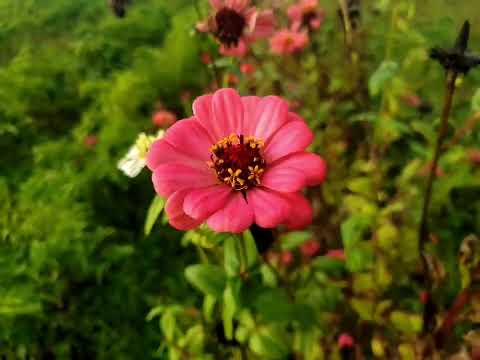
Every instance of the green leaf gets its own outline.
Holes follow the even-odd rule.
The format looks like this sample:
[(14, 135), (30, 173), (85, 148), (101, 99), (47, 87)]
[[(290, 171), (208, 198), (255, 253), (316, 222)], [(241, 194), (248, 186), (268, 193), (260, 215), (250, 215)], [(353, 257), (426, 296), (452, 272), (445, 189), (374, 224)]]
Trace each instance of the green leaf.
[(398, 71), (399, 67), (397, 63), (393, 61), (383, 61), (378, 68), (372, 75), (369, 80), (368, 86), (370, 95), (374, 97), (380, 94), (384, 89), (387, 84), (391, 81)]
[(474, 94), (472, 98), (471, 105), (473, 111), (476, 112), (480, 112), (480, 88), (478, 88)]
[(241, 268), (241, 260), (240, 245), (241, 247), (240, 241), (241, 241), (238, 237), (234, 236), (230, 236), (225, 240), (224, 245), (224, 266), (226, 274), (230, 277), (234, 277), (240, 274)]
[(144, 232), (145, 236), (149, 235), (155, 223), (162, 211), (164, 207), (165, 203), (165, 199), (161, 197), (157, 196), (155, 196), (148, 210), (144, 227)]
[(258, 259), (258, 253), (254, 238), (249, 230), (248, 230), (243, 233), (243, 239), (245, 247), (246, 253), (246, 260), (247, 268), (250, 269), (257, 263)]
[(172, 342), (174, 337), (176, 326), (176, 319), (173, 311), (167, 309), (161, 319), (161, 329), (165, 336), (168, 341)]
[(249, 345), (250, 349), (255, 353), (265, 359), (281, 359), (287, 356), (289, 352), (288, 340), (285, 334), (280, 329), (271, 327), (270, 329), (266, 327), (261, 329), (250, 338)]
[(187, 280), (195, 287), (206, 295), (210, 295), (217, 299), (221, 298), (226, 285), (226, 278), (222, 268), (221, 267), (209, 264), (198, 264), (189, 266), (185, 270), (185, 275)]
[(315, 259), (312, 263), (312, 267), (317, 271), (326, 273), (326, 274), (338, 277), (342, 275), (345, 270), (345, 262), (341, 260), (324, 256), (320, 256)]
[(297, 248), (305, 242), (313, 237), (312, 233), (308, 231), (296, 231), (294, 232), (290, 232), (285, 234), (280, 237), (280, 241), (282, 249), (285, 250), (292, 250)]
[(423, 324), (422, 317), (417, 314), (410, 314), (405, 312), (399, 311), (393, 311), (390, 315), (390, 320), (393, 326), (400, 331), (409, 334), (415, 334), (419, 333), (422, 329)]
[(225, 337), (229, 340), (233, 339), (233, 319), (236, 311), (239, 306), (239, 295), (241, 284), (240, 279), (236, 279), (232, 281), (229, 281), (225, 290), (223, 294), (223, 306), (222, 317), (224, 329)]
[(287, 295), (282, 289), (276, 288), (266, 288), (261, 291), (255, 299), (253, 305), (255, 309), (262, 318), (264, 320), (268, 322), (281, 321), (289, 321), (292, 317), (292, 305), (289, 300)]
[(341, 234), (343, 243), (346, 250), (355, 247), (361, 240), (365, 231), (367, 230), (371, 223), (371, 218), (361, 214), (357, 214), (350, 217), (345, 221), (341, 225)]

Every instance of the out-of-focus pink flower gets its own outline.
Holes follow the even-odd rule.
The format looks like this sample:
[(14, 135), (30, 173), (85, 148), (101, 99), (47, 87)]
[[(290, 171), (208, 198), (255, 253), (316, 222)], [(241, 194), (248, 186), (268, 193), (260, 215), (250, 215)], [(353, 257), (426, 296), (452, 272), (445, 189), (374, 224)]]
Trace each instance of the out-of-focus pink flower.
[(403, 102), (408, 106), (413, 108), (417, 108), (421, 106), (422, 102), (421, 98), (418, 96), (414, 94), (407, 94), (402, 97)]
[(192, 229), (205, 222), (216, 232), (243, 232), (255, 223), (264, 228), (272, 228), (282, 223), (291, 229), (301, 229), (312, 222), (312, 208), (301, 192), (304, 187), (323, 183), (327, 170), (325, 161), (317, 155), (305, 151), (313, 139), (313, 133), (298, 115), (289, 111), (287, 101), (275, 96), (260, 97), (252, 96), (241, 97), (234, 89), (220, 89), (213, 94), (201, 96), (193, 102), (193, 117), (177, 122), (167, 130), (165, 136), (150, 146), (146, 164), (153, 172), (152, 180), (157, 194), (167, 198), (165, 209), (172, 227), (183, 230)]
[(422, 291), (420, 294), (420, 301), (424, 304), (426, 304), (428, 300), (429, 295), (427, 291)]
[(175, 114), (169, 111), (163, 110), (159, 110), (153, 114), (152, 119), (153, 124), (157, 126), (157, 127), (161, 127), (165, 128), (170, 126), (175, 123), (177, 119)]
[(346, 258), (345, 254), (343, 249), (335, 249), (333, 250), (329, 250), (326, 254), (326, 256), (332, 258), (344, 261)]
[(288, 16), (290, 20), (292, 29), (299, 30), (303, 26), (310, 30), (314, 30), (320, 28), (321, 24), (322, 24), (325, 17), (325, 13), (324, 9), (318, 7), (318, 0), (299, 0), (299, 2), (295, 4), (290, 6), (287, 11)]
[[(429, 175), (429, 174), (432, 170), (433, 165), (432, 161), (430, 161), (424, 165), (419, 171), (419, 175), (423, 177), (425, 177)], [(445, 173), (441, 167), (439, 166), (441, 165), (437, 165), (435, 173), (436, 177), (441, 177), (445, 175)]]
[(467, 153), (468, 158), (472, 165), (480, 166), (480, 149), (469, 149)]
[(270, 43), (271, 52), (277, 55), (285, 55), (297, 53), (303, 50), (307, 45), (309, 41), (309, 38), (307, 33), (303, 31), (299, 31), (284, 29), (275, 33), (273, 37), (271, 38)]
[(283, 251), (280, 256), (280, 259), (281, 263), (284, 267), (288, 267), (292, 265), (294, 261), (294, 257), (292, 252), (288, 251)]
[(340, 349), (348, 348), (352, 348), (354, 346), (355, 342), (353, 337), (348, 333), (342, 333), (338, 338), (338, 345)]
[(201, 60), (203, 64), (208, 65), (212, 63), (212, 58), (210, 54), (211, 53), (205, 52), (201, 54)]
[(240, 70), (244, 75), (248, 75), (253, 74), (256, 70), (255, 66), (253, 64), (249, 63), (244, 63), (240, 65)]
[(250, 44), (258, 39), (268, 37), (272, 35), (274, 28), (274, 18), (272, 10), (258, 11), (255, 6), (250, 6), (250, 0), (209, 0), (214, 12), (207, 21), (197, 24), (197, 30), (204, 32), (211, 32), (218, 40), (221, 44), (220, 53), (226, 56), (231, 56), (242, 57), (248, 52)]
[(84, 145), (88, 148), (92, 148), (96, 146), (98, 142), (98, 138), (94, 135), (89, 135), (85, 137), (84, 141)]
[(310, 258), (314, 257), (318, 255), (321, 249), (321, 244), (317, 241), (312, 239), (305, 242), (301, 245), (300, 250), (301, 254), (306, 258)]

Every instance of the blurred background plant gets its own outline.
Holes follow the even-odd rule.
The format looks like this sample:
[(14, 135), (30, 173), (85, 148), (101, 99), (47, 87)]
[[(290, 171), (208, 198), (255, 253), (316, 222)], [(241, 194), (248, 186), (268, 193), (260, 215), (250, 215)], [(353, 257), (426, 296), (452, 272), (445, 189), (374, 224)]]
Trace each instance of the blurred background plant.
[[(285, 34), (251, 44), (251, 51), (243, 58), (221, 57), (214, 38), (194, 28), (211, 10), (208, 2), (136, 0), (108, 6), (106, 0), (0, 0), (0, 357), (7, 359), (255, 359), (392, 358), (413, 359), (457, 356), (476, 357), (480, 348), (478, 278), (480, 219), (480, 71), (458, 79), (445, 151), (437, 170), (430, 217), (430, 240), (426, 245), (433, 285), (436, 345), (431, 334), (422, 334), (424, 306), (428, 301), (423, 284), (418, 248), (418, 229), (426, 179), (429, 173), (444, 94), (444, 71), (428, 57), (431, 46), (450, 47), (466, 17), (472, 22), (471, 49), (479, 51), (480, 10), (474, 1), (407, 0), (370, 2), (324, 0), (315, 6), (316, 13), (299, 29), (287, 10), (295, 1), (255, 1), (260, 9), (273, 9), (277, 20), (276, 28), (304, 34), (293, 51), (284, 51)], [(236, 87), (242, 94), (283, 95), (316, 133), (312, 150), (320, 153), (330, 165), (329, 179), (322, 187), (308, 191), (316, 213), (311, 227), (295, 233), (277, 229), (270, 240), (256, 229), (246, 233), (240, 239), (203, 228), (183, 233), (171, 229), (162, 214), (163, 200), (155, 197), (147, 171), (131, 180), (116, 167), (142, 131), (152, 134), (191, 114), (191, 103), (196, 96), (219, 86)], [(237, 243), (243, 242), (246, 252), (240, 252)], [(118, 17), (120, 4), (126, 11)]]

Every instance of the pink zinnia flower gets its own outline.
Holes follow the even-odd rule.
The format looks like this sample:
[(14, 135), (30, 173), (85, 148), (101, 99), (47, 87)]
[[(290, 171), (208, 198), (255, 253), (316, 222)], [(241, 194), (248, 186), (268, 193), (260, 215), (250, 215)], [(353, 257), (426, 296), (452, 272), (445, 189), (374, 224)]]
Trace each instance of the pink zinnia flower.
[(321, 25), (325, 17), (325, 11), (318, 7), (318, 0), (301, 0), (296, 4), (292, 5), (287, 9), (288, 16), (291, 22), (292, 29), (299, 30), (303, 26), (307, 27), (310, 30), (318, 29)]
[(254, 96), (240, 97), (234, 89), (220, 89), (213, 94), (201, 96), (194, 101), (193, 108), (194, 116), (176, 123), (168, 129), (164, 137), (151, 145), (147, 158), (147, 165), (153, 172), (152, 180), (157, 194), (168, 198), (165, 207), (171, 226), (183, 230), (192, 229), (205, 222), (216, 232), (243, 232), (254, 223), (269, 229), (283, 223), (294, 230), (311, 224), (312, 208), (301, 192), (304, 187), (322, 183), (326, 175), (326, 163), (320, 156), (304, 151), (313, 139), (313, 133), (298, 115), (289, 111), (287, 102), (277, 96), (258, 97)]
[(274, 22), (273, 12), (270, 10), (259, 12), (254, 6), (250, 6), (250, 0), (209, 0), (215, 12), (206, 22), (198, 24), (197, 29), (203, 32), (211, 32), (218, 40), (221, 44), (220, 52), (224, 55), (242, 57), (249, 51), (249, 44), (260, 38), (265, 38), (271, 36), (273, 32)]
[(280, 55), (293, 54), (302, 51), (307, 45), (309, 41), (308, 34), (305, 32), (296, 31), (287, 29), (284, 29), (279, 31), (274, 35), (270, 41), (271, 52), (275, 54)]
[(160, 110), (153, 114), (152, 119), (153, 124), (157, 126), (158, 127), (168, 127), (174, 123), (177, 119), (175, 114), (169, 111), (164, 110)]

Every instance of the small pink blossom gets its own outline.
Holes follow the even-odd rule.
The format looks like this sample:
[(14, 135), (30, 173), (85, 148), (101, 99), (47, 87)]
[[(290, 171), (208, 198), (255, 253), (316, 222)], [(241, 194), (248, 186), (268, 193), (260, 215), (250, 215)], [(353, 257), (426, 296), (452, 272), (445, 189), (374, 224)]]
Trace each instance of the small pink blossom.
[(89, 135), (85, 137), (84, 141), (84, 145), (88, 148), (92, 148), (96, 146), (98, 142), (98, 140), (96, 136), (94, 135)]
[(288, 251), (283, 251), (280, 255), (280, 260), (281, 264), (285, 267), (289, 267), (293, 264), (294, 260), (294, 257), (292, 252)]
[(355, 342), (353, 337), (348, 333), (342, 333), (338, 338), (338, 345), (340, 349), (348, 348), (352, 348), (354, 346)]
[(422, 102), (421, 98), (418, 96), (414, 94), (407, 94), (402, 97), (403, 102), (408, 106), (413, 108), (417, 108), (421, 106)]
[(283, 29), (274, 34), (270, 41), (271, 52), (277, 55), (283, 55), (294, 54), (300, 52), (307, 46), (309, 41), (308, 34), (303, 31), (296, 31), (287, 29)]
[(306, 258), (312, 258), (318, 255), (321, 249), (321, 244), (317, 241), (312, 239), (307, 241), (301, 245), (300, 250), (301, 254)]
[(345, 254), (343, 249), (335, 249), (333, 250), (329, 250), (326, 254), (326, 256), (332, 258), (344, 261), (346, 259)]
[(159, 195), (167, 198), (165, 209), (171, 225), (180, 230), (193, 229), (205, 222), (216, 232), (243, 232), (254, 223), (265, 228), (272, 228), (284, 223), (289, 229), (301, 229), (312, 222), (312, 208), (301, 192), (304, 187), (321, 184), (325, 179), (327, 170), (325, 161), (317, 155), (304, 151), (313, 141), (313, 133), (297, 114), (290, 112), (286, 101), (276, 96), (259, 97), (255, 96), (241, 97), (234, 89), (220, 89), (214, 93), (197, 98), (193, 104), (193, 117), (177, 122), (166, 131), (165, 136), (150, 147), (147, 157), (147, 165), (153, 173), (152, 177), (154, 188)]
[(241, 73), (245, 75), (249, 75), (253, 74), (256, 70), (255, 66), (253, 64), (249, 63), (244, 63), (240, 65), (240, 69)]
[(159, 110), (153, 114), (152, 119), (153, 124), (157, 126), (157, 127), (161, 127), (165, 128), (170, 126), (175, 123), (177, 119), (175, 114), (169, 111), (163, 110)]
[(207, 21), (197, 24), (197, 30), (204, 32), (211, 32), (221, 44), (220, 53), (226, 56), (230, 56), (243, 57), (248, 53), (249, 45), (255, 41), (262, 38), (266, 38), (272, 35), (274, 27), (274, 18), (272, 10), (258, 11), (255, 6), (250, 6), (250, 0), (209, 0), (214, 12)]
[(318, 7), (318, 0), (299, 0), (299, 2), (295, 4), (290, 6), (287, 11), (288, 16), (290, 20), (292, 29), (299, 30), (303, 26), (307, 27), (309, 31), (310, 30), (314, 30), (320, 28), (321, 24), (322, 24), (325, 17), (325, 11), (321, 8)]

